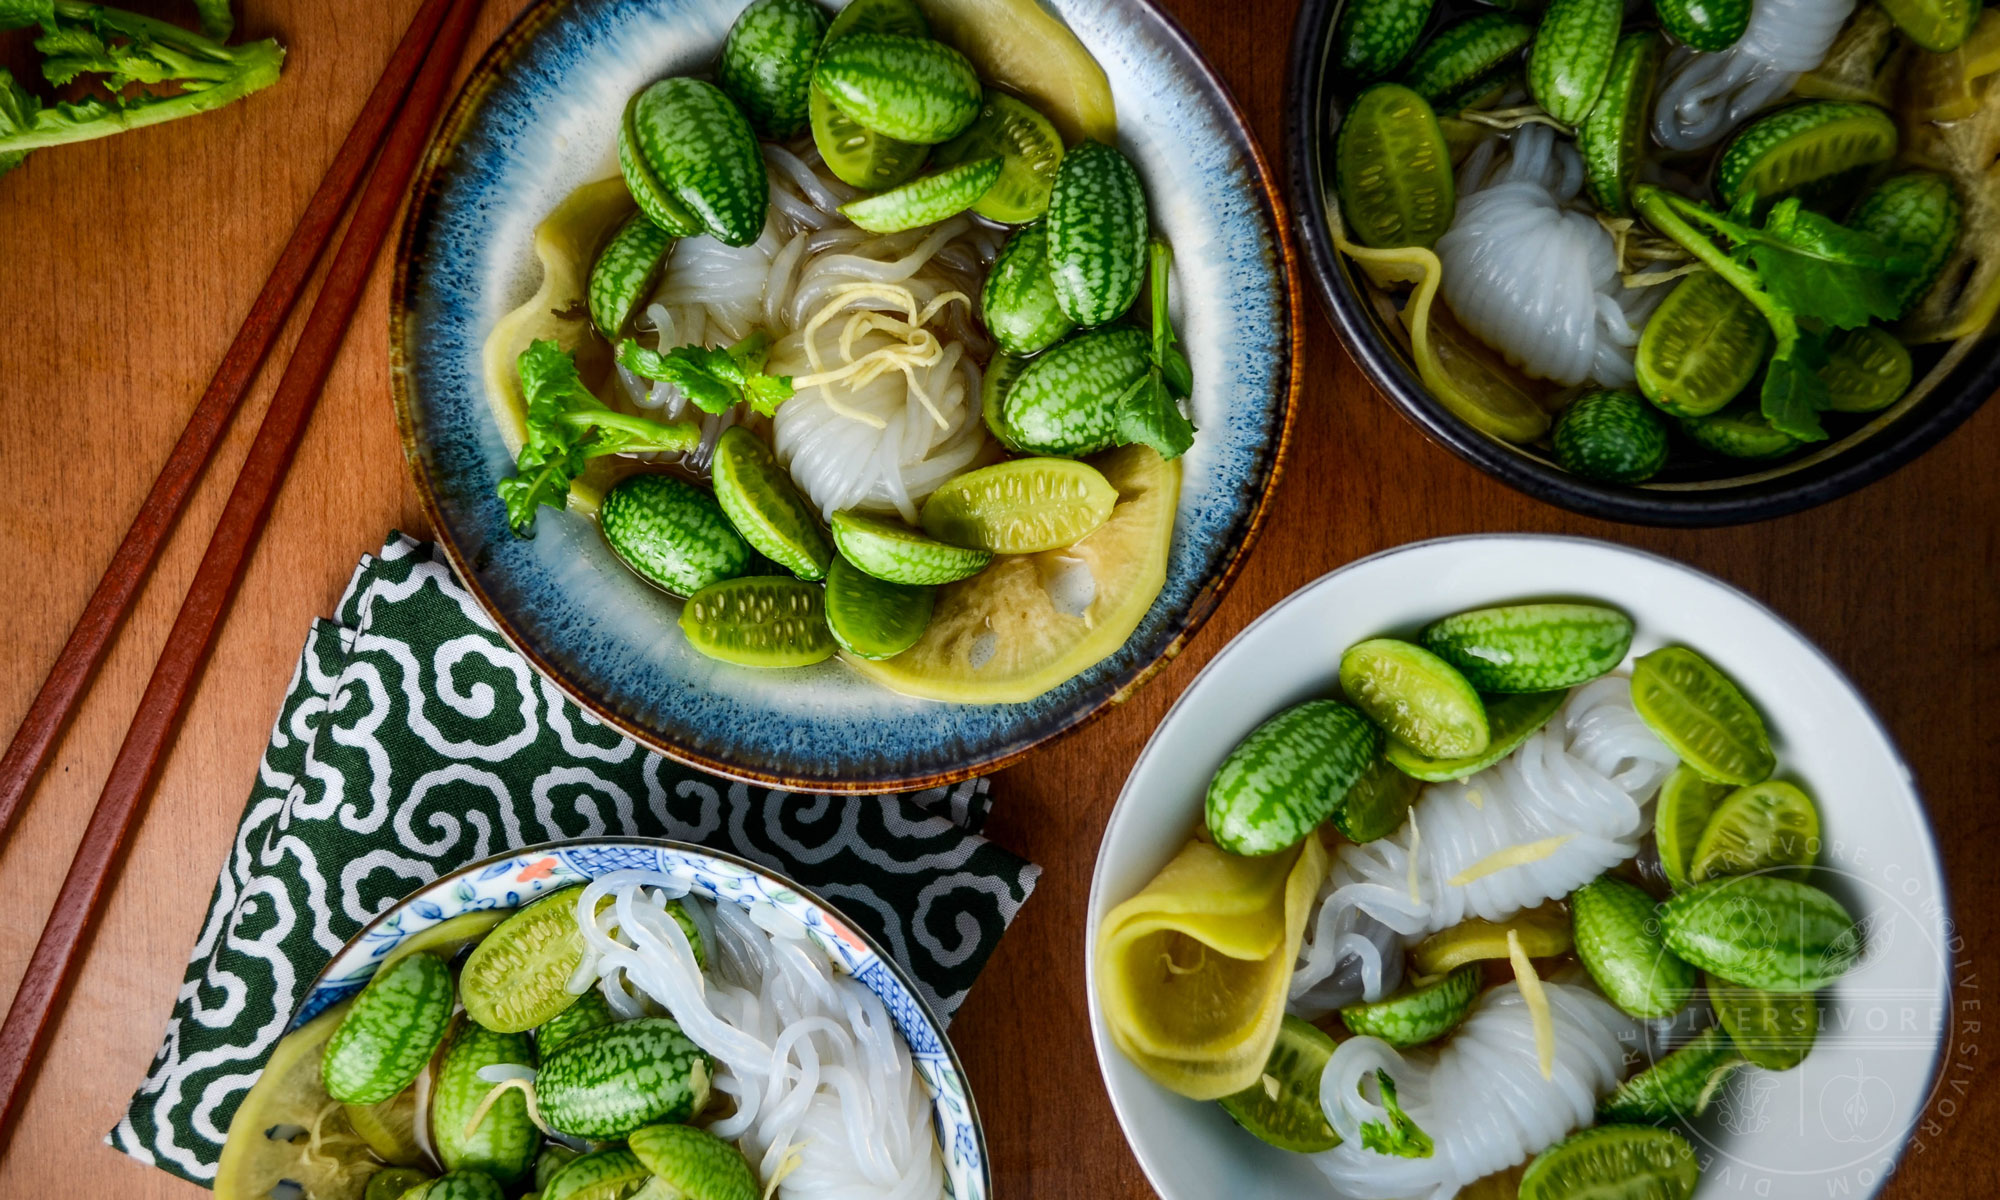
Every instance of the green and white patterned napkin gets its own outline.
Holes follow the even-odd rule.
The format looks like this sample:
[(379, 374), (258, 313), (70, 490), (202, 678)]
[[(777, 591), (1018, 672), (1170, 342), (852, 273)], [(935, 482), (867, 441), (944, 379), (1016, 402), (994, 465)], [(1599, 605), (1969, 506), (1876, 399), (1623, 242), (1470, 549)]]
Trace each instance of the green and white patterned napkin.
[(902, 796), (835, 797), (766, 790), (697, 773), (630, 742), (564, 697), (505, 643), (432, 545), (394, 534), (379, 556), (364, 559), (331, 621), (316, 621), (285, 698), (152, 1069), (108, 1141), (124, 1152), (192, 1181), (210, 1183), (231, 1117), (313, 977), (355, 930), (404, 895), (467, 862), (538, 842), (604, 835), (660, 836), (717, 847), (777, 869), (822, 894), (891, 951), (941, 1018), (949, 1019), (1034, 884), (1040, 869), (977, 836), (991, 804), (984, 780)]

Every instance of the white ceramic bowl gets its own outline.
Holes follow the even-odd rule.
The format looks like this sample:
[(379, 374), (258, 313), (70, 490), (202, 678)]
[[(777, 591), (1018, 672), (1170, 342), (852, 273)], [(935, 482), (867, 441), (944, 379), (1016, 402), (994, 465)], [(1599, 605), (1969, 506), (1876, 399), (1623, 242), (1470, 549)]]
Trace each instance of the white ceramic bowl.
[(1296, 592), (1253, 623), (1205, 668), (1156, 730), (1125, 784), (1102, 841), (1091, 891), (1086, 943), (1094, 1043), (1114, 1108), (1141, 1166), (1164, 1200), (1303, 1200), (1335, 1194), (1310, 1162), (1258, 1143), (1215, 1106), (1178, 1098), (1150, 1081), (1112, 1046), (1100, 1011), (1094, 947), (1104, 913), (1139, 889), (1178, 850), (1199, 820), (1207, 782), (1228, 751), (1258, 723), (1285, 706), (1337, 691), (1337, 663), (1344, 648), (1371, 635), (1413, 636), (1426, 622), (1464, 609), (1533, 599), (1591, 599), (1619, 607), (1637, 622), (1634, 656), (1673, 642), (1696, 648), (1739, 682), (1765, 715), (1780, 759), (1779, 774), (1808, 784), (1822, 811), (1824, 843), (1818, 879), (1863, 922), (1868, 949), (1860, 965), (1827, 992), (1819, 1041), (1805, 1063), (1790, 1072), (1738, 1071), (1720, 1102), (1690, 1132), (1705, 1169), (1698, 1197), (1867, 1197), (1880, 1188), (1930, 1100), (1948, 1028), (1948, 903), (1936, 846), (1910, 774), (1880, 723), (1842, 673), (1793, 628), (1747, 595), (1685, 566), (1626, 548), (1581, 539), (1507, 535), (1439, 540), (1398, 548), (1343, 567)]

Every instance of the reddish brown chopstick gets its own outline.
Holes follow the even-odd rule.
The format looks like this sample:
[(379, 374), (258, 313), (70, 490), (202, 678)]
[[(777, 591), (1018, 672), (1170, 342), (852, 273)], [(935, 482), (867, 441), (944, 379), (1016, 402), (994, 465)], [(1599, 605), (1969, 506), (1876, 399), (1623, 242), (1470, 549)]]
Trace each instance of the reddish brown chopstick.
[(4, 844), (13, 823), (56, 742), (93, 677), (220, 440), (362, 180), (436, 36), (451, 0), (427, 0), (413, 21), (304, 212), (228, 350), (0, 762), (0, 844)]
[(450, 10), (410, 90), (405, 106), (374, 168), (153, 673), (0, 1032), (0, 1139), (8, 1135), (36, 1061), (53, 1029), (56, 1003), (65, 990), (159, 762), (177, 724), (331, 368), (379, 251), (421, 157), (478, 10), (481, 0), (451, 0)]

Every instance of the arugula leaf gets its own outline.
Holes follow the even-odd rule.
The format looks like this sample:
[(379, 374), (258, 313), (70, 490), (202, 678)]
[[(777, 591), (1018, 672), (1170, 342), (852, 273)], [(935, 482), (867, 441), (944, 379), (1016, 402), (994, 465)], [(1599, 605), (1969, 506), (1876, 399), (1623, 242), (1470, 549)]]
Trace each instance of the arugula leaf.
[(1172, 257), (1170, 247), (1162, 240), (1154, 238), (1150, 244), (1150, 277), (1152, 337), (1151, 368), (1113, 402), (1119, 443), (1148, 445), (1168, 461), (1181, 456), (1192, 446), (1196, 429), (1182, 411), (1176, 397), (1188, 395), (1192, 385), (1191, 369), (1178, 346), (1168, 312), (1168, 292)]
[(1405, 1158), (1430, 1158), (1434, 1152), (1434, 1142), (1399, 1105), (1394, 1079), (1384, 1070), (1377, 1069), (1376, 1076), (1381, 1094), (1381, 1102), (1389, 1117), (1388, 1122), (1368, 1122), (1361, 1125), (1362, 1142), (1365, 1149), (1384, 1155)]
[[(0, 144), (10, 135), (33, 127), (41, 106), (38, 97), (21, 89), (7, 70), (0, 68)], [(21, 165), (28, 152), (22, 151), (0, 152), (0, 176)]]
[(769, 376), (762, 371), (769, 357), (770, 336), (760, 331), (727, 349), (690, 345), (676, 347), (664, 353), (644, 348), (632, 339), (622, 339), (616, 350), (618, 361), (637, 376), (672, 383), (703, 412), (718, 415), (747, 400), (758, 414), (769, 416), (794, 394), (790, 376)]
[(663, 423), (610, 410), (583, 384), (573, 357), (552, 340), (537, 340), (521, 353), (517, 363), (525, 399), (526, 436), (517, 457), (517, 474), (499, 482), (497, 492), (507, 509), (510, 526), (518, 537), (531, 537), (539, 506), (565, 507), (572, 483), (592, 458), (614, 453), (684, 452), (699, 443), (700, 431), (690, 423)]

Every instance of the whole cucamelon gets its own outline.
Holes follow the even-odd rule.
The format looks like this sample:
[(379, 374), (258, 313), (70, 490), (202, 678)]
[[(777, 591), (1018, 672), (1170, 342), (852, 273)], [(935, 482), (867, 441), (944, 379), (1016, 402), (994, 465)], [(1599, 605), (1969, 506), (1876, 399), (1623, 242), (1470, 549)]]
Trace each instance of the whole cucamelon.
[(751, 549), (730, 523), (714, 496), (675, 477), (648, 474), (630, 477), (608, 491), (598, 511), (600, 528), (615, 554), (645, 580), (673, 594), (687, 597), (713, 584), (743, 574), (751, 562)]
[(993, 437), (1009, 452), (1020, 453), (1022, 449), (1005, 416), (1006, 401), (1013, 384), (1030, 363), (1029, 359), (1001, 352), (993, 356), (982, 378), (981, 393), (982, 420)]
[(1548, 691), (1491, 696), (1484, 701), (1489, 733), (1487, 748), (1478, 754), (1456, 758), (1430, 758), (1394, 738), (1389, 740), (1384, 755), (1396, 769), (1418, 780), (1429, 782), (1465, 779), (1503, 760), (1548, 723), (1561, 708), (1568, 694), (1564, 689)]
[(1559, 415), (1550, 436), (1558, 463), (1567, 471), (1586, 478), (1617, 483), (1639, 483), (1651, 478), (1666, 464), (1669, 449), (1666, 429), (1658, 413), (1636, 393), (1624, 390), (1594, 390), (1577, 397)]
[(1529, 57), (1527, 74), (1530, 91), (1536, 102), (1556, 120), (1572, 127), (1581, 123), (1596, 102), (1609, 74), (1623, 18), (1623, 0), (1551, 0), (1542, 18)]
[(600, 992), (593, 987), (577, 997), (574, 1002), (541, 1025), (536, 1032), (537, 1054), (544, 1059), (577, 1035), (616, 1023), (617, 1018)]
[(968, 128), (979, 114), (983, 93), (975, 68), (961, 53), (932, 39), (891, 34), (850, 34), (830, 41), (821, 54), (813, 80), (838, 109), (865, 128), (904, 142), (929, 145), (946, 141)]
[(1376, 1002), (1351, 1005), (1339, 1010), (1343, 1024), (1354, 1034), (1376, 1037), (1399, 1049), (1422, 1045), (1445, 1036), (1465, 1019), (1479, 993), (1484, 971), (1478, 964), (1468, 964), (1433, 982)]
[(1415, 54), (1401, 80), (1438, 110), (1453, 98), (1464, 96), (1485, 81), (1493, 79), (1533, 40), (1535, 25), (1510, 13), (1490, 12), (1468, 17), (1439, 32)]
[(406, 1197), (416, 1196), (421, 1200), (423, 1190), (431, 1181), (431, 1177), (422, 1170), (411, 1167), (391, 1166), (370, 1174), (360, 1200), (402, 1200)]
[(634, 312), (650, 293), (659, 278), (675, 239), (640, 211), (627, 220), (607, 244), (592, 267), (588, 283), (588, 309), (601, 335), (614, 342), (621, 336)]
[(1318, 699), (1293, 706), (1264, 721), (1230, 752), (1210, 783), (1205, 800), (1205, 823), (1217, 846), (1237, 855), (1275, 854), (1300, 842), (1339, 809), (1349, 788), (1366, 772), (1381, 749), (1381, 733), (1357, 709), (1336, 700)]
[(1848, 218), (1849, 228), (1877, 237), (1893, 251), (1919, 260), (1921, 269), (1901, 282), (1898, 298), (1902, 313), (1906, 313), (1933, 285), (1958, 243), (1963, 223), (1963, 209), (1951, 178), (1938, 172), (1915, 170), (1892, 175), (1866, 193)]
[(1747, 29), (1752, 7), (1750, 0), (1653, 0), (1653, 7), (1662, 29), (1694, 50), (1706, 52), (1722, 52), (1735, 44)]
[(533, 1190), (537, 1193), (544, 1193), (553, 1179), (567, 1166), (581, 1156), (581, 1152), (559, 1143), (546, 1143), (537, 1157), (532, 1180)]
[(1366, 80), (1380, 77), (1395, 69), (1415, 47), (1432, 11), (1433, 0), (1351, 0), (1343, 6), (1333, 37), (1342, 77)]
[(841, 555), (855, 566), (880, 580), (905, 585), (934, 585), (954, 582), (978, 573), (993, 559), (990, 551), (950, 545), (903, 524), (900, 520), (851, 511), (835, 512), (831, 522), (833, 537)]
[(1748, 1061), (1766, 1069), (1782, 1071), (1795, 1067), (1808, 1056), (1816, 1040), (1819, 1018), (1817, 999), (1813, 992), (1773, 992), (1737, 985), (1712, 976), (1705, 981), (1710, 1002), (1723, 1029)]
[[(423, 1185), (420, 1194), (421, 1200), (505, 1200), (506, 1192), (499, 1182), (481, 1170), (451, 1170), (437, 1179)], [(404, 1200), (410, 1200), (410, 1193), (404, 1193)]]
[(1038, 222), (1022, 228), (1009, 239), (995, 259), (981, 294), (982, 319), (997, 345), (1009, 355), (1034, 355), (1051, 346), (1072, 330), (1076, 323), (1063, 311), (1056, 294), (1047, 254), (1048, 234), (1046, 223)]
[(638, 149), (651, 170), (712, 236), (731, 246), (748, 246), (762, 234), (769, 204), (769, 181), (760, 143), (743, 114), (719, 88), (698, 79), (674, 78), (658, 81), (640, 93), (630, 115)]
[(1697, 980), (1695, 970), (1667, 949), (1651, 897), (1631, 883), (1605, 875), (1576, 890), (1570, 898), (1573, 942), (1578, 956), (1598, 986), (1612, 1002), (1629, 1015), (1649, 1019), (1670, 1016), (1686, 1006)]
[(569, 887), (552, 892), (519, 909), (473, 948), (460, 973), (461, 998), (470, 1017), (489, 1030), (507, 1033), (524, 1033), (555, 1018), (578, 999), (566, 989), (583, 956), (583, 936), (574, 912), (580, 887)]
[(498, 1085), (479, 1076), (483, 1069), (501, 1065), (534, 1068), (537, 1057), (527, 1034), (493, 1032), (468, 1019), (458, 1023), (433, 1082), (430, 1112), (432, 1143), (439, 1160), (449, 1170), (482, 1172), (510, 1185), (531, 1173), (542, 1141), (540, 1132), (529, 1115), (526, 1097), (517, 1089), (501, 1094), (473, 1126), (473, 1117)]
[(1149, 211), (1139, 176), (1130, 162), (1114, 147), (1087, 141), (1069, 150), (1058, 165), (1049, 203), (1047, 257), (1056, 295), (1063, 312), (1079, 325), (1101, 325), (1125, 314), (1137, 296), (1145, 274)]
[(809, 96), (816, 54), (829, 22), (823, 10), (812, 0), (752, 0), (733, 24), (725, 40), (718, 75), (719, 84), (741, 109), (761, 137), (782, 140), (797, 134), (807, 124)]
[(625, 1200), (651, 1177), (651, 1172), (629, 1148), (616, 1147), (603, 1149), (577, 1156), (552, 1174), (542, 1187), (541, 1200)]
[(597, 1141), (624, 1138), (645, 1125), (661, 1122), (685, 1122), (698, 1115), (708, 1101), (712, 1072), (709, 1059), (670, 1018), (641, 1018), (578, 1035), (551, 1056), (541, 1069), (536, 1086), (542, 1114), (553, 1129)]
[(1420, 633), (1420, 644), (1456, 668), (1478, 691), (1490, 693), (1525, 693), (1572, 687), (1612, 672), (1623, 661), (1630, 647), (1635, 627), (1628, 615), (1605, 606), (1569, 603), (1538, 603), (1490, 607), (1456, 614), (1432, 623)]
[(1817, 990), (1839, 978), (1857, 961), (1862, 950), (1857, 924), (1837, 900), (1817, 887), (1766, 875), (1727, 878), (1698, 885), (1674, 895), (1659, 905), (1659, 916), (1667, 948), (1687, 962), (1727, 982), (1766, 991), (1801, 992)]
[(740, 1150), (706, 1130), (684, 1125), (665, 1124), (648, 1126), (631, 1134), (627, 1145), (665, 1189), (666, 1195), (698, 1200), (759, 1200), (758, 1182)]
[(634, 114), (638, 106), (639, 96), (635, 94), (627, 104), (622, 116), (617, 146), (619, 166), (629, 192), (640, 209), (660, 229), (675, 237), (696, 236), (704, 231), (701, 221), (687, 209), (646, 160), (640, 149), (634, 123)]
[(1030, 362), (1006, 395), (1004, 418), (1018, 445), (1030, 453), (1076, 457), (1095, 453), (1113, 445), (1117, 438), (1116, 399), (1146, 374), (1150, 367), (1151, 337), (1145, 330), (1125, 326), (1087, 331), (1061, 343)]
[(322, 1061), (322, 1079), (329, 1097), (347, 1104), (374, 1105), (397, 1095), (417, 1077), (444, 1037), (453, 1009), (453, 984), (449, 967), (435, 955), (412, 954), (380, 968), (361, 992), (327, 1044)]
[(1747, 1061), (1723, 1029), (1711, 1025), (1646, 1069), (1633, 1076), (1600, 1102), (1597, 1112), (1599, 1121), (1656, 1124), (1692, 1119), (1705, 1111), (1735, 1069)]

